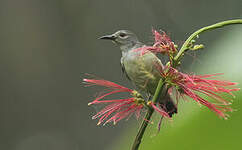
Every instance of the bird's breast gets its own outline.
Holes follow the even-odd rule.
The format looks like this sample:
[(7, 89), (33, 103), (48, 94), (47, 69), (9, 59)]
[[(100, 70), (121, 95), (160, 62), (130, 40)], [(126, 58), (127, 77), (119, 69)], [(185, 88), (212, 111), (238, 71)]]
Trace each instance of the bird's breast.
[(160, 75), (156, 68), (155, 62), (156, 64), (157, 60), (160, 64), (160, 60), (152, 53), (149, 53), (141, 54), (137, 52), (131, 52), (126, 55), (126, 56), (122, 58), (122, 62), (124, 66), (126, 72), (128, 76), (131, 80), (139, 89), (152, 94), (155, 92), (155, 89), (158, 83)]

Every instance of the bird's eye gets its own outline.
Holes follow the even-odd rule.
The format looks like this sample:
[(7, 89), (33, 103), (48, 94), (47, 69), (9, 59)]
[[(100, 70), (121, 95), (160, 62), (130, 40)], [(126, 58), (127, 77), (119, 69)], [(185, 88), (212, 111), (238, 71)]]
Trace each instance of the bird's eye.
[(121, 37), (125, 37), (127, 35), (124, 33), (120, 33), (119, 36)]

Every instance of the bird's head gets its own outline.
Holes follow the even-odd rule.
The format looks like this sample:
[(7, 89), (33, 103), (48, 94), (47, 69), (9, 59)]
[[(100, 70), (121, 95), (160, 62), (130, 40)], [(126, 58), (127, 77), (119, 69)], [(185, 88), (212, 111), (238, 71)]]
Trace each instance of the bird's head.
[(125, 30), (120, 30), (110, 35), (106, 35), (99, 38), (100, 39), (104, 39), (113, 41), (113, 42), (119, 46), (120, 46), (121, 50), (124, 49), (130, 48), (132, 47), (139, 42), (137, 36), (133, 33), (131, 31)]

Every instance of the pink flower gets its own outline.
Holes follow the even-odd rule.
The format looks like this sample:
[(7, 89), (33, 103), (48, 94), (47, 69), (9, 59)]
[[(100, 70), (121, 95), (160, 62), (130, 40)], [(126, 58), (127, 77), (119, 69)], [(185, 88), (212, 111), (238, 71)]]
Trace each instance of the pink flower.
[(159, 33), (158, 31), (154, 30), (152, 30), (154, 37), (155, 42), (153, 43), (155, 44), (152, 46), (157, 48), (156, 51), (153, 51), (157, 53), (157, 52), (160, 53), (166, 53), (168, 54), (177, 52), (177, 51), (175, 47), (174, 42), (172, 42), (169, 36), (164, 32)]
[(165, 109), (164, 106), (158, 104), (158, 106), (152, 102), (150, 102), (151, 107), (163, 117), (170, 118), (171, 118), (171, 115), (170, 117), (168, 113)]
[[(145, 101), (141, 98), (141, 95), (137, 92), (112, 82), (105, 80), (103, 80), (83, 79), (84, 82), (89, 85), (97, 85), (107, 87), (107, 88), (104, 93), (99, 96), (94, 100), (87, 105), (103, 103), (108, 105), (102, 109), (102, 110), (92, 117), (92, 119), (96, 119), (99, 118), (98, 125), (102, 123), (104, 123), (104, 125), (109, 122), (113, 122), (115, 124), (119, 121), (125, 118), (130, 118), (128, 117), (135, 113), (137, 120), (140, 116), (141, 110), (144, 106)], [(120, 93), (121, 92), (126, 92), (132, 95), (132, 98), (122, 99), (103, 100), (104, 98), (108, 96), (116, 93)]]
[(159, 33), (158, 31), (154, 30), (152, 30), (154, 37), (154, 42), (153, 46), (146, 46), (133, 50), (134, 52), (141, 51), (141, 55), (142, 55), (150, 51), (154, 53), (158, 53), (167, 54), (169, 57), (172, 54), (176, 53), (177, 51), (175, 47), (174, 42), (172, 42), (169, 36), (164, 32)]
[[(187, 96), (191, 98), (201, 104), (206, 106), (213, 111), (219, 116), (223, 118), (227, 119), (228, 115), (227, 116), (226, 112), (231, 112), (232, 110), (230, 106), (229, 106), (231, 103), (223, 98), (220, 94), (226, 93), (233, 96), (234, 96), (231, 92), (241, 90), (238, 88), (234, 88), (235, 83), (227, 81), (225, 81), (217, 80), (216, 77), (222, 74), (200, 75), (190, 75), (179, 72), (175, 69), (170, 67), (168, 67), (162, 70), (162, 68), (159, 69), (162, 76), (162, 77), (166, 79), (166, 82), (173, 87), (169, 89), (169, 92), (172, 92), (172, 89), (175, 89), (177, 99), (179, 95), (185, 98), (184, 96)], [(217, 103), (213, 103), (209, 102), (200, 96), (200, 94), (204, 94), (204, 95), (209, 97), (215, 101)]]

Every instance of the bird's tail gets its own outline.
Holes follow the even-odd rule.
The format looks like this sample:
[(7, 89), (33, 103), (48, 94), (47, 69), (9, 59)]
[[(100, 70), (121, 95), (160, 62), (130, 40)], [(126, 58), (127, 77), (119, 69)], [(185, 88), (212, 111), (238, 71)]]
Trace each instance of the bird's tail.
[(159, 101), (159, 102), (161, 106), (164, 110), (165, 111), (167, 112), (170, 117), (172, 117), (172, 115), (177, 113), (177, 106), (169, 94), (167, 92), (167, 94), (164, 98)]

